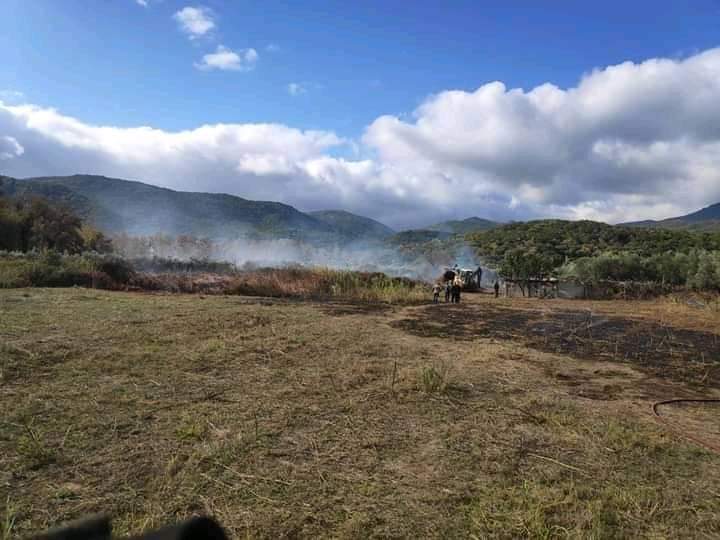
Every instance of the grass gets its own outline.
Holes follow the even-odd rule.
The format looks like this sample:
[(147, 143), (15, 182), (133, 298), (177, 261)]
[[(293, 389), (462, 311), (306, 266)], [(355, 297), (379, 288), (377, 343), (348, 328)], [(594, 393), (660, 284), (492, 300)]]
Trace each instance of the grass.
[[(676, 538), (710, 538), (720, 536), (720, 458), (665, 430), (648, 413), (653, 400), (700, 391), (666, 375), (650, 376), (639, 368), (609, 359), (583, 359), (527, 347), (522, 341), (497, 337), (415, 336), (396, 323), (435, 309), (450, 314), (476, 308), (490, 318), (495, 300), (467, 294), (462, 305), (391, 306), (380, 311), (358, 302), (285, 301), (241, 296), (123, 293), (84, 289), (21, 289), (0, 291), (0, 502), (6, 503), (0, 521), (1, 537), (26, 536), (62, 522), (102, 511), (113, 515), (116, 534), (130, 535), (198, 513), (214, 514), (235, 538)], [(669, 327), (719, 329), (717, 315), (709, 310), (663, 302), (573, 303), (499, 300), (521, 320), (526, 310), (585, 309), (662, 322)], [(682, 425), (694, 408), (672, 411), (672, 420)], [(589, 391), (615, 382), (620, 389), (606, 395)], [(717, 395), (717, 389), (706, 385), (703, 395)], [(472, 314), (480, 326), (484, 316)]]
[(185, 262), (164, 259), (127, 261), (114, 257), (95, 254), (63, 255), (54, 252), (42, 253), (14, 253), (0, 252), (0, 289), (31, 287), (62, 287), (75, 286), (111, 290), (135, 290), (213, 294), (226, 294), (307, 299), (338, 299), (378, 303), (422, 303), (428, 300), (430, 293), (428, 284), (405, 278), (391, 277), (386, 274), (316, 268), (292, 267), (240, 270), (227, 263), (204, 261)]
[(18, 437), (16, 450), (18, 455), (21, 456), (29, 468), (34, 469), (38, 469), (55, 462), (55, 453), (45, 442), (42, 432), (38, 429), (29, 424), (24, 424), (25, 434)]
[(438, 393), (442, 393), (445, 391), (447, 384), (447, 379), (449, 371), (446, 364), (439, 367), (433, 366), (427, 366), (422, 368), (420, 378), (421, 386), (424, 391), (429, 394)]
[(13, 530), (15, 526), (16, 512), (16, 508), (12, 504), (9, 495), (6, 500), (3, 515), (2, 522), (0, 522), (0, 540), (9, 540), (13, 535)]
[(704, 499), (693, 496), (683, 485), (706, 465), (701, 451), (680, 452), (666, 444), (661, 433), (651, 429), (641, 429), (637, 424), (618, 418), (602, 419), (579, 430), (582, 415), (579, 411), (565, 424), (548, 423), (543, 429), (550, 428), (563, 443), (561, 447), (545, 447), (540, 438), (527, 437), (518, 446), (518, 465), (516, 470), (496, 480), (486, 488), (486, 496), (480, 498), (470, 509), (474, 536), (481, 538), (657, 538), (689, 536), (674, 527), (679, 522), (703, 526), (714, 522), (709, 531), (717, 531), (718, 507), (717, 494)]
[(292, 297), (310, 299), (326, 299), (331, 298), (367, 302), (407, 303), (427, 302), (430, 294), (429, 287), (422, 283), (404, 278), (393, 278), (381, 273), (369, 273), (328, 269), (281, 268), (277, 269), (264, 269), (240, 273), (228, 287), (228, 292), (243, 295), (278, 297)]

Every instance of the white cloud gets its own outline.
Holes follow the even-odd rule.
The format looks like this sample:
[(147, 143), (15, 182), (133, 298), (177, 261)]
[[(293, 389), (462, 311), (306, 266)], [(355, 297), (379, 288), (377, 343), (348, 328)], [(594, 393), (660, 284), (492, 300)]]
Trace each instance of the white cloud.
[(312, 82), (290, 82), (286, 88), (288, 93), (292, 96), (298, 96), (307, 93), (311, 91), (320, 90), (324, 88), (323, 84)]
[(448, 188), (466, 194), (506, 193), (543, 213), (551, 211), (556, 215), (618, 219), (641, 217), (661, 217), (669, 213), (689, 210), (720, 198), (720, 106), (720, 48), (682, 60), (654, 59), (638, 64), (629, 62), (588, 73), (575, 88), (561, 89), (548, 83), (527, 91), (506, 88), (501, 82), (485, 84), (473, 92), (445, 91), (431, 97), (415, 111), (411, 121), (388, 115), (377, 119), (367, 129), (363, 141), (377, 151), (383, 163), (390, 163), (406, 171), (425, 171), (424, 175), (443, 174), (448, 178)]
[(287, 89), (288, 93), (293, 96), (297, 96), (303, 94), (307, 92), (307, 87), (302, 83), (297, 83), (293, 82), (288, 84)]
[(205, 36), (216, 27), (215, 16), (213, 12), (210, 8), (202, 6), (195, 7), (187, 6), (174, 14), (173, 17), (177, 22), (181, 31), (188, 35), (191, 40)]
[[(2, 163), (3, 174), (26, 176), (87, 172), (141, 180), (177, 189), (229, 192), (250, 198), (282, 201), (307, 209), (342, 207), (386, 221), (392, 226), (414, 226), (449, 217), (477, 215), (501, 220), (545, 216), (621, 221), (678, 215), (720, 200), (720, 53), (718, 48), (681, 60), (656, 59), (637, 64), (626, 63), (590, 72), (575, 87), (563, 89), (547, 83), (529, 90), (509, 89), (499, 82), (486, 84), (471, 92), (449, 90), (430, 97), (408, 117), (381, 116), (367, 127), (359, 146), (328, 131), (303, 131), (279, 124), (217, 124), (175, 133), (149, 127), (125, 128), (92, 125), (44, 107), (0, 104), (0, 136), (22, 142), (21, 153), (5, 138), (2, 152), (14, 155)], [(209, 59), (203, 70), (248, 63), (247, 53), (219, 49), (237, 55), (238, 60)], [(352, 159), (334, 157), (339, 154), (357, 156)]]
[(219, 45), (214, 53), (210, 53), (203, 56), (201, 62), (195, 63), (195, 67), (201, 70), (211, 70), (248, 71), (253, 70), (259, 58), (257, 51), (252, 48), (235, 51), (221, 45)]
[(24, 152), (24, 148), (14, 137), (8, 136), (0, 136), (0, 161), (12, 159), (21, 156)]
[(18, 102), (24, 100), (25, 96), (23, 92), (17, 90), (5, 89), (0, 91), (0, 99), (9, 102)]
[(135, 2), (139, 5), (143, 7), (148, 7), (148, 0), (135, 0)]

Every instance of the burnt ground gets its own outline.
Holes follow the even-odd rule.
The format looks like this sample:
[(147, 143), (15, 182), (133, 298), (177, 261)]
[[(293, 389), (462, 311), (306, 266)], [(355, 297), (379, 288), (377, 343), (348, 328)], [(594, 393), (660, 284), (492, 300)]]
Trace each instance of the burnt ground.
[(664, 321), (628, 316), (615, 316), (586, 309), (567, 309), (567, 305), (539, 304), (532, 309), (520, 309), (489, 302), (469, 302), (464, 304), (432, 306), (414, 310), (411, 316), (392, 322), (393, 326), (416, 336), (466, 340), (487, 339), (519, 342), (527, 347), (544, 352), (568, 356), (585, 361), (605, 361), (625, 363), (661, 379), (684, 382), (696, 389), (703, 387), (716, 387), (720, 381), (720, 335), (710, 331), (681, 328)]

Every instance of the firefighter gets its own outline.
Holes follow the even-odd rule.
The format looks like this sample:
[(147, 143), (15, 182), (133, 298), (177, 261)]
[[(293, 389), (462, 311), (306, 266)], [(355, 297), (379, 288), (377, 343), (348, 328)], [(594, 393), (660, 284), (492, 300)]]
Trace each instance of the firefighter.
[(458, 283), (454, 283), (452, 287), (451, 295), (452, 297), (452, 302), (455, 303), (460, 303), (460, 299), (461, 289), (459, 284)]

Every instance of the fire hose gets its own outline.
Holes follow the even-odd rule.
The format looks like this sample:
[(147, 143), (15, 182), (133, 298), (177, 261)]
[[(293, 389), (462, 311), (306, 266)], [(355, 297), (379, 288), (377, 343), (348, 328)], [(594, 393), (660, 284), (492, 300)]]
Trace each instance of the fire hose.
[(660, 414), (658, 410), (660, 406), (681, 403), (720, 403), (720, 399), (701, 398), (691, 399), (690, 398), (684, 399), (672, 399), (655, 402), (652, 406), (652, 411), (656, 420), (663, 424), (672, 432), (679, 436), (687, 439), (713, 452), (720, 454), (720, 446), (709, 442), (705, 440), (685, 432), (679, 429)]

